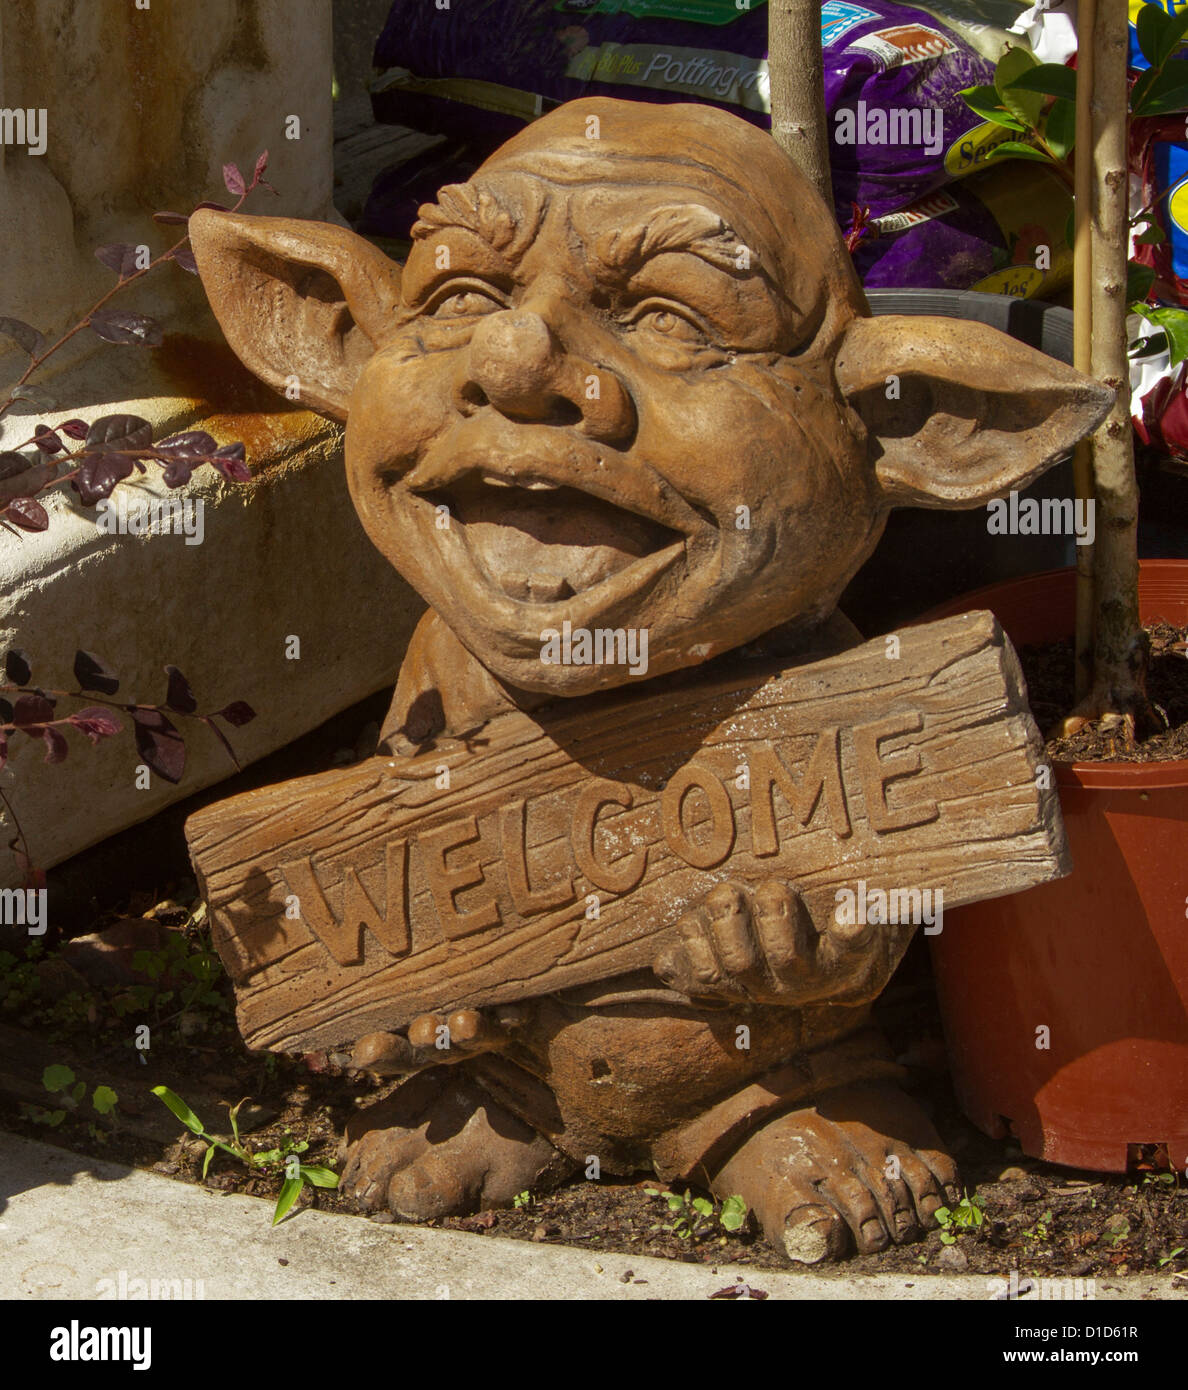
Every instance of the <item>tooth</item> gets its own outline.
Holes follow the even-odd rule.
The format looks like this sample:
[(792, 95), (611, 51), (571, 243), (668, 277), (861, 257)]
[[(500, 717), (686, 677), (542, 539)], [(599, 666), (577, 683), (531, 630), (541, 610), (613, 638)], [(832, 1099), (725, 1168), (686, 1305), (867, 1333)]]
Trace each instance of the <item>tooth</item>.
[(482, 477), (483, 482), (490, 486), (506, 488), (512, 488), (516, 486), (514, 483), (505, 479), (492, 474), (483, 474)]
[(544, 490), (559, 490), (560, 484), (541, 479), (526, 479), (519, 485), (527, 489), (539, 491)]
[(537, 603), (555, 602), (571, 595), (573, 591), (565, 578), (548, 575), (533, 574), (528, 576), (527, 583), (529, 601)]

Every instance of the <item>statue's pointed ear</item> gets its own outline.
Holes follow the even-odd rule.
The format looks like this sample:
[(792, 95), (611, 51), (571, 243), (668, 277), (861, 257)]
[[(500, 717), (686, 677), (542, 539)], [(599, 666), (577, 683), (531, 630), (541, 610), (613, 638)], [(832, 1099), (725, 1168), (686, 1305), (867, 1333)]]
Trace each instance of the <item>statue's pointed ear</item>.
[(839, 387), (866, 426), (878, 479), (888, 504), (968, 509), (1029, 483), (1105, 419), (1115, 396), (1107, 387), (985, 325), (955, 319), (892, 315), (857, 319), (848, 328), (836, 363)]
[(400, 268), (375, 247), (348, 229), (324, 223), (233, 214), (204, 209), (189, 218), (190, 238), (204, 288), (229, 344), (249, 370), (280, 392), (295, 379), (301, 402), (339, 419), (346, 419), (348, 398), (360, 371), (394, 321), (400, 293)]

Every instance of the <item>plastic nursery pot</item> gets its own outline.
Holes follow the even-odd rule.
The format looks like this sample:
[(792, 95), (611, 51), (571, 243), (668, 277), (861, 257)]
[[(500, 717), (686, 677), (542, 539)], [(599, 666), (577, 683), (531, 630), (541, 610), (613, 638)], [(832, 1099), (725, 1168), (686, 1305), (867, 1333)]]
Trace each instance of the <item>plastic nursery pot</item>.
[[(942, 933), (929, 939), (956, 1093), (969, 1119), (993, 1138), (1014, 1133), (1026, 1154), (1062, 1164), (1101, 1171), (1125, 1171), (1131, 1145), (1166, 1144), (1175, 1167), (1188, 1168), (1188, 759), (1147, 764), (1089, 763), (1056, 766), (1056, 779), (1074, 867), (1070, 877), (1023, 893), (964, 907), (945, 914)], [(925, 621), (976, 609), (992, 610), (1016, 647), (1068, 637), (1072, 632), (1075, 582), (1072, 569), (1032, 575), (966, 594), (930, 612)], [(1162, 560), (1141, 563), (1141, 618), (1188, 622), (1188, 560)]]

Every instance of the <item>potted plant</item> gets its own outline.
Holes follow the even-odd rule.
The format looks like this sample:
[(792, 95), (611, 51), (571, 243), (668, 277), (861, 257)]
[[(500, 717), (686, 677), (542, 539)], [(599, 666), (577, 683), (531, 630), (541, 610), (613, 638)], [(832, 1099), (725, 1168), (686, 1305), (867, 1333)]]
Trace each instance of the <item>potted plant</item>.
[[(1096, 744), (1096, 759), (1053, 763), (1074, 864), (1071, 877), (1030, 892), (957, 911), (930, 942), (956, 1089), (969, 1118), (992, 1135), (1013, 1131), (1026, 1153), (1099, 1171), (1124, 1170), (1138, 1146), (1154, 1146), (1162, 1160), (1188, 1166), (1188, 734), (1163, 734), (1163, 750), (1152, 756), (1151, 735), (1173, 718), (1148, 696), (1148, 642), (1142, 623), (1188, 624), (1188, 560), (1137, 561), (1137, 494), (1129, 405), (1126, 314), (1150, 287), (1128, 279), (1127, 113), (1153, 116), (1188, 104), (1188, 60), (1175, 56), (1188, 31), (1188, 12), (1174, 19), (1156, 4), (1140, 10), (1136, 29), (1150, 68), (1128, 94), (1126, 7), (1081, 0), (1078, 72), (1008, 54), (995, 86), (970, 93), (982, 113), (1020, 134), (995, 156), (1066, 161), (1073, 157), (1076, 185), (1075, 365), (1118, 388), (1118, 405), (1076, 464), (1078, 498), (1096, 503), (1096, 544), (1075, 569), (1034, 575), (968, 594), (928, 614), (929, 619), (980, 607), (992, 609), (1017, 647), (1074, 639), (1075, 702), (1056, 729), (1073, 743)], [(1185, 311), (1139, 304), (1133, 307), (1167, 336), (1173, 362), (1185, 358)], [(1161, 663), (1184, 661), (1173, 636)], [(1160, 236), (1152, 218), (1151, 224), (1139, 239)]]

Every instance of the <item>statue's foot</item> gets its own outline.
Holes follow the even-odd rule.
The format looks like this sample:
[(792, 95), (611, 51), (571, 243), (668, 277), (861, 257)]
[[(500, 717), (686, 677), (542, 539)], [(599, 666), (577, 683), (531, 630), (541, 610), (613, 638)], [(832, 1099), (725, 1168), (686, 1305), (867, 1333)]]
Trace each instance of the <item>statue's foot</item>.
[(864, 1254), (919, 1239), (930, 1226), (937, 1207), (957, 1200), (957, 1171), (926, 1116), (913, 1101), (892, 1086), (869, 1085), (839, 1089), (821, 1097), (814, 1105), (779, 1116), (752, 1135), (715, 1176), (711, 1188), (721, 1198), (738, 1192), (758, 1217), (769, 1241), (795, 1261), (810, 1264), (856, 1252)]
[(497, 1104), (456, 1066), (440, 1067), (416, 1075), (386, 1100), (351, 1119), (343, 1143), (345, 1164), (339, 1187), (367, 1210), (389, 1209), (400, 1220), (419, 1221), (510, 1205), (519, 1192), (556, 1183), (572, 1169), (573, 1162), (527, 1125)]

